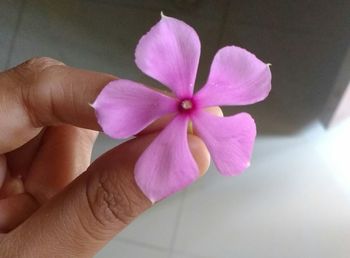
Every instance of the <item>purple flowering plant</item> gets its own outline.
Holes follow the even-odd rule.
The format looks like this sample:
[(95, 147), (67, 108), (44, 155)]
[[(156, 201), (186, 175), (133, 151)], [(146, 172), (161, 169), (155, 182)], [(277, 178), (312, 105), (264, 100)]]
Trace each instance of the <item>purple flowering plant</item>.
[(232, 116), (220, 117), (207, 112), (205, 108), (213, 106), (238, 105), (248, 105), (264, 100), (271, 90), (271, 72), (268, 64), (261, 61), (253, 54), (242, 48), (235, 46), (227, 46), (220, 49), (216, 54), (212, 63), (207, 81), (199, 91), (194, 93), (195, 80), (200, 56), (200, 40), (194, 29), (182, 21), (162, 15), (161, 20), (147, 33), (140, 39), (135, 52), (135, 63), (142, 72), (165, 85), (172, 91), (173, 95), (164, 94), (134, 81), (119, 79), (111, 82), (104, 87), (93, 104), (99, 124), (106, 134), (114, 138), (127, 138), (137, 134), (153, 122), (167, 114), (172, 114), (173, 118), (142, 154), (135, 165), (135, 178), (136, 182), (145, 195), (153, 202), (160, 200), (173, 193), (182, 189), (199, 177), (199, 169), (190, 151), (187, 138), (188, 126), (191, 121), (197, 134), (205, 143), (219, 172), (223, 175), (237, 175), (249, 166), (256, 134), (256, 127), (253, 118), (248, 114), (243, 112)]

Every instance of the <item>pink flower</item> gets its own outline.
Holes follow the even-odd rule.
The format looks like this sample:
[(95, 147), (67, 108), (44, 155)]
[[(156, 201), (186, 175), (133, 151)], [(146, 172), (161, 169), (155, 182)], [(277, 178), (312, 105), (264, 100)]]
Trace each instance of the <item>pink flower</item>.
[(271, 73), (268, 65), (262, 62), (249, 52), (236, 46), (228, 46), (219, 50), (213, 60), (207, 82), (195, 95), (193, 91), (200, 54), (200, 41), (194, 29), (182, 21), (162, 15), (161, 20), (139, 41), (135, 54), (135, 62), (140, 70), (168, 87), (176, 97), (168, 96), (153, 90), (139, 83), (121, 79), (110, 82), (101, 92), (93, 104), (99, 123), (106, 134), (114, 138), (126, 138), (136, 134), (160, 117), (170, 113), (175, 114), (174, 118), (142, 154), (135, 167), (135, 178), (138, 185), (145, 195), (153, 202), (157, 201), (185, 187), (199, 177), (198, 167), (189, 149), (187, 139), (187, 132), (189, 120), (191, 120), (198, 134), (205, 143), (219, 172), (223, 175), (237, 175), (249, 166), (251, 156), (256, 133), (256, 127), (253, 119), (248, 113), (241, 113), (227, 117), (221, 117), (215, 116), (202, 109), (206, 107), (221, 105), (243, 105), (255, 103), (266, 98), (271, 88)]

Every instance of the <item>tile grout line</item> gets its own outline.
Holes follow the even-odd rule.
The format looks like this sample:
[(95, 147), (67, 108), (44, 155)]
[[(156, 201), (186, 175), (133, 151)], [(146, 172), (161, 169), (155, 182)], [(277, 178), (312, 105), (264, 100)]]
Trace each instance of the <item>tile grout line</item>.
[[(193, 258), (205, 258), (205, 257), (190, 253), (189, 253), (182, 251), (178, 251), (174, 250), (172, 254), (168, 251), (171, 249), (167, 248), (158, 246), (152, 245), (154, 244), (149, 244), (122, 237), (120, 238), (118, 238), (118, 237), (111, 241), (114, 241), (124, 243), (140, 247), (154, 250), (162, 252), (168, 252), (168, 255), (177, 254), (183, 254), (188, 255)], [(169, 258), (172, 256), (168, 257)]]
[(145, 243), (133, 240), (125, 238), (117, 238), (119, 237), (115, 238), (115, 241), (119, 242), (126, 243), (138, 246), (145, 248), (151, 249), (164, 252), (168, 252), (169, 250), (168, 248), (157, 246), (150, 244)]
[[(175, 226), (173, 234), (171, 238), (171, 245), (169, 249), (169, 254), (168, 258), (173, 258), (174, 253), (175, 249), (175, 242), (178, 234), (178, 230), (180, 223), (181, 218), (184, 207), (185, 197), (186, 199), (187, 190), (185, 190), (183, 195), (184, 195), (182, 199), (181, 197), (181, 201), (176, 217)], [(219, 47), (222, 42), (225, 29), (229, 12), (230, 2), (231, 1), (227, 0), (226, 3), (226, 9), (223, 14), (223, 17), (221, 23), (220, 30), (217, 41), (217, 47)]]
[[(184, 207), (185, 197), (186, 199), (187, 190), (185, 190), (183, 195), (184, 195), (181, 201), (176, 217), (175, 226), (173, 234), (171, 238), (171, 244), (169, 254), (169, 258), (173, 258), (174, 253), (175, 249), (175, 242), (178, 234), (178, 230), (180, 223), (181, 218)], [(223, 17), (221, 23), (220, 30), (217, 41), (217, 47), (219, 47), (222, 42), (225, 29), (229, 12), (230, 2), (231, 1), (227, 0), (226, 3), (226, 9), (223, 14)]]
[(175, 242), (178, 234), (178, 230), (180, 223), (184, 206), (184, 204), (186, 196), (188, 190), (186, 189), (183, 193), (183, 197), (181, 198), (179, 207), (177, 212), (175, 221), (173, 235), (172, 233), (170, 244), (171, 242), (171, 245), (169, 249), (169, 256), (167, 257), (171, 258), (173, 257), (175, 246)]
[(14, 32), (11, 39), (10, 43), (10, 47), (5, 64), (5, 69), (8, 69), (10, 65), (10, 64), (13, 54), (15, 42), (18, 34), (19, 28), (22, 22), (22, 20), (25, 4), (25, 0), (22, 0), (20, 5), (19, 8), (18, 14), (15, 27)]

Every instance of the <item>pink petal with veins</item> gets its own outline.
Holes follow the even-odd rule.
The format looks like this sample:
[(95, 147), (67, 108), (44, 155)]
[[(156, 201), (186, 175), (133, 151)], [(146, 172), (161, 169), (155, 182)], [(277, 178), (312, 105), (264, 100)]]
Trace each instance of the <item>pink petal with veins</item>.
[(145, 35), (141, 38), (137, 46), (135, 54), (135, 61), (140, 70), (151, 77), (157, 80), (169, 88), (180, 98), (190, 97), (192, 96), (200, 55), (200, 42), (197, 34), (194, 29), (182, 21), (162, 15), (161, 20)]
[(160, 200), (182, 189), (197, 179), (199, 175), (199, 169), (191, 153), (188, 145), (187, 134), (188, 117), (180, 115), (173, 119), (170, 123), (157, 137), (144, 152), (139, 159), (135, 167), (135, 178), (138, 185), (145, 195), (153, 202)]
[(203, 88), (197, 93), (195, 97), (200, 100), (203, 107), (221, 105), (244, 105), (256, 103), (266, 98), (271, 89), (271, 72), (269, 66), (261, 61), (256, 56), (244, 49), (234, 46), (228, 46), (219, 50), (215, 56), (211, 67), (209, 76), (207, 81)]
[(172, 90), (178, 99), (173, 98), (152, 90), (138, 83), (126, 80), (119, 80), (109, 83), (100, 93), (93, 105), (96, 111), (98, 121), (105, 133), (115, 138), (125, 138), (136, 134), (158, 118), (169, 113), (178, 113), (175, 117), (160, 133), (143, 153), (135, 165), (135, 178), (138, 185), (145, 195), (153, 202), (160, 200), (175, 192), (179, 191), (199, 177), (198, 167), (189, 149), (187, 137), (187, 131), (188, 119), (192, 119), (195, 130), (206, 144), (220, 173), (224, 175), (237, 175), (249, 166), (256, 134), (255, 122), (249, 114), (243, 113), (228, 117), (218, 117), (201, 110), (205, 107), (221, 105), (245, 105), (254, 103), (265, 99), (271, 90), (271, 72), (269, 66), (261, 61), (253, 54), (244, 49), (234, 46), (225, 47), (219, 50), (214, 58), (207, 81), (203, 88), (193, 97), (193, 91), (200, 55), (200, 43), (197, 33), (187, 24), (174, 18), (162, 16), (161, 20), (145, 35), (140, 39), (135, 52), (135, 61), (140, 70), (163, 84)]
[(177, 101), (173, 98), (146, 87), (143, 85), (132, 81), (119, 79), (111, 82), (106, 86), (102, 90), (95, 101), (92, 105), (95, 109), (99, 124), (105, 133), (114, 138), (126, 138), (136, 134), (146, 127), (148, 125), (165, 114), (172, 113), (177, 111)]
[(195, 129), (206, 145), (210, 153), (217, 168), (222, 175), (236, 175), (240, 173), (249, 166), (256, 134), (256, 127), (253, 119), (248, 113), (240, 113), (236, 115), (227, 117), (219, 117), (204, 111), (198, 111), (192, 118)]

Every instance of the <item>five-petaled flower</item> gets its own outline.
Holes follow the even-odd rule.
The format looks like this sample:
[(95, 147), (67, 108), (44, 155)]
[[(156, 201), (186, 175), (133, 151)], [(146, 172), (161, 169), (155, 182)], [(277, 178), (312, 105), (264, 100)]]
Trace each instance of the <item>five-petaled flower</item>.
[(166, 95), (151, 89), (137, 82), (121, 79), (110, 82), (101, 92), (93, 104), (99, 123), (106, 134), (114, 138), (126, 138), (134, 135), (159, 118), (167, 114), (174, 114), (174, 118), (160, 133), (142, 154), (135, 166), (135, 179), (138, 185), (145, 195), (153, 202), (157, 201), (183, 188), (196, 179), (199, 175), (198, 167), (188, 147), (187, 136), (188, 124), (191, 120), (197, 133), (205, 143), (219, 172), (223, 175), (237, 175), (249, 166), (251, 156), (256, 133), (255, 122), (249, 114), (241, 113), (227, 117), (218, 117), (207, 112), (203, 109), (210, 106), (231, 105), (243, 105), (255, 103), (266, 98), (271, 88), (271, 73), (268, 65), (262, 62), (249, 52), (236, 46), (228, 46), (219, 50), (213, 60), (207, 82), (197, 93), (193, 94), (194, 85), (200, 56), (200, 41), (194, 29), (182, 21), (162, 15), (161, 20), (146, 34), (139, 41), (135, 54), (135, 61), (139, 69), (149, 76), (157, 80), (171, 89), (175, 97)]

